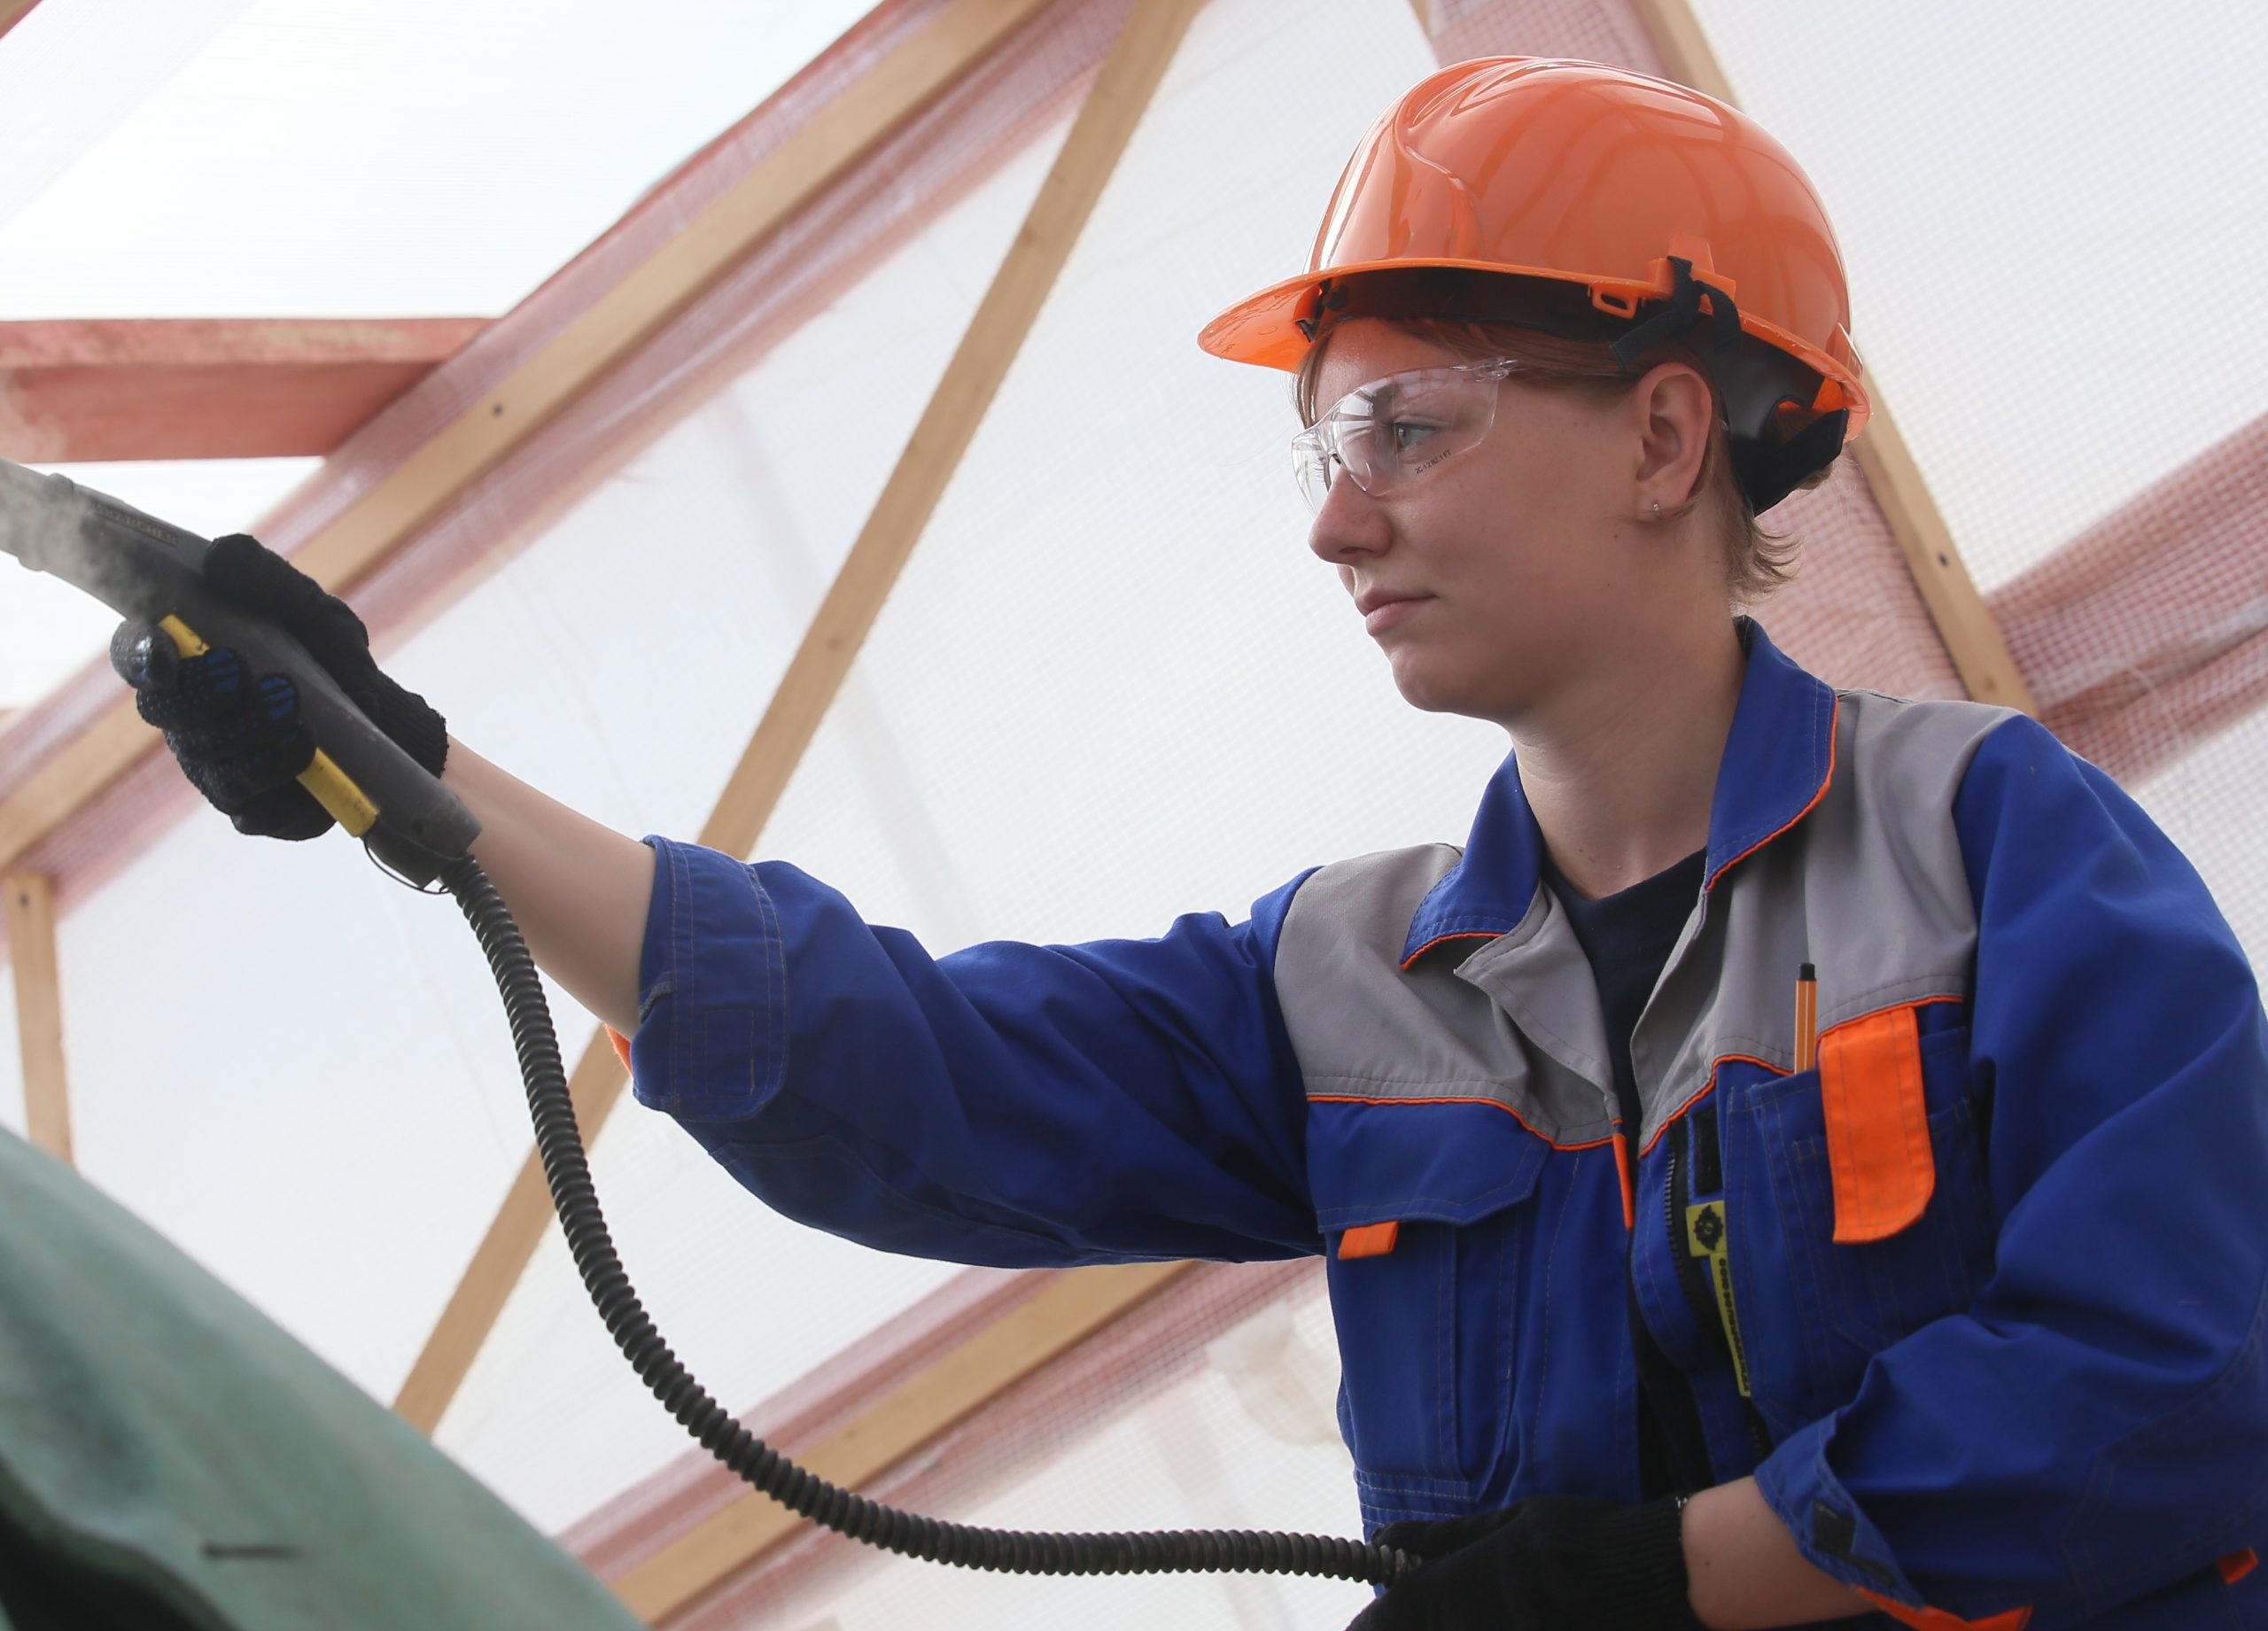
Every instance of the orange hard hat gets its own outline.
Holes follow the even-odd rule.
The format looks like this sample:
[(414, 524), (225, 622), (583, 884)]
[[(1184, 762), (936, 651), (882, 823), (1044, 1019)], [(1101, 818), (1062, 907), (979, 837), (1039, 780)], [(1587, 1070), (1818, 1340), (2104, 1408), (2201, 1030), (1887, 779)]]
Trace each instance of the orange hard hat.
[(1581, 305), (1591, 322), (1619, 331), (1615, 354), (1627, 367), (1646, 348), (1705, 320), (1716, 337), (1711, 363), (1732, 435), (1736, 475), (1759, 511), (1830, 461), (1868, 415), (1839, 250), (1818, 195), (1786, 150), (1738, 110), (1681, 85), (1594, 62), (1499, 57), (1453, 65), (1421, 81), (1386, 113), (1360, 144), (1338, 184), (1306, 271), (1239, 302), (1205, 327), (1199, 344), (1226, 359), (1294, 370), (1331, 322), (1361, 315), (1518, 321), (1520, 307)]

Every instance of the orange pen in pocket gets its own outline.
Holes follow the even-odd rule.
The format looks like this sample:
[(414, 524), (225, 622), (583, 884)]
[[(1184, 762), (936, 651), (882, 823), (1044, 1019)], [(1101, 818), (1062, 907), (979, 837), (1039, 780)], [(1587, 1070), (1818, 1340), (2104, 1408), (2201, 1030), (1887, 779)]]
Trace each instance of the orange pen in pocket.
[(1794, 1055), (1793, 1069), (1799, 1072), (1812, 1068), (1816, 1062), (1817, 1023), (1817, 1000), (1815, 968), (1812, 963), (1806, 962), (1800, 965), (1796, 988)]

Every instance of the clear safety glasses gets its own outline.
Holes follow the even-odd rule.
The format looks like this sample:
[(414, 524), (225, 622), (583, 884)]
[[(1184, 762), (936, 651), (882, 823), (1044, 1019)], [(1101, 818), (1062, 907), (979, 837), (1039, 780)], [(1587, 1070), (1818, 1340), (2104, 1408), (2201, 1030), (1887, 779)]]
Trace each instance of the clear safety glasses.
[(1364, 493), (1381, 498), (1451, 456), (1477, 446), (1492, 428), (1501, 382), (1521, 365), (1511, 359), (1500, 358), (1466, 364), (1406, 371), (1367, 384), (1349, 392), (1291, 441), (1295, 477), (1311, 511), (1321, 510), (1338, 470), (1342, 468)]

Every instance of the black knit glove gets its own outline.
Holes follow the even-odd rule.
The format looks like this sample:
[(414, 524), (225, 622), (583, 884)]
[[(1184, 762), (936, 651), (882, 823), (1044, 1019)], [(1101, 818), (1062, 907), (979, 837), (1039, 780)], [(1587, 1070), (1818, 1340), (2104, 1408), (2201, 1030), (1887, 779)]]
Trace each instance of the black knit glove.
[[(128, 622), (115, 632), (111, 652), (113, 667), (136, 691), (140, 716), (161, 732), (191, 783), (243, 833), (294, 840), (315, 837), (332, 825), (332, 818), (295, 779), (311, 762), (318, 745), (301, 718), (297, 687), (286, 674), (251, 674), (235, 651), (216, 647), (196, 657), (179, 658), (169, 637), (150, 624)], [(425, 769), (438, 777), (447, 758), (447, 741), (443, 716), (380, 672), (370, 656), (368, 630), (351, 609), (289, 563), (245, 535), (216, 540), (203, 570), (206, 587), (245, 610), (266, 616), (300, 641), (361, 711)]]
[(1379, 1532), (1376, 1542), (1425, 1558), (1425, 1566), (1391, 1588), (1353, 1621), (1348, 1631), (1704, 1631), (1689, 1606), (1681, 1536), (1682, 1503), (1673, 1496), (1635, 1508), (1573, 1497), (1535, 1497), (1504, 1510), (1441, 1521), (1396, 1523)]

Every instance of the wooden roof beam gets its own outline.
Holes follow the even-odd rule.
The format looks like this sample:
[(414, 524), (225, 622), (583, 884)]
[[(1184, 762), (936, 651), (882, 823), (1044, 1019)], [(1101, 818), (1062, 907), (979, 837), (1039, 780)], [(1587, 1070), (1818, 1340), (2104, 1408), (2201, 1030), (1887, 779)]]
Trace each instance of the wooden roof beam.
[(4, 37), (38, 4), (38, 0), (0, 0), (0, 37)]
[(423, 318), (394, 320), (235, 319), (0, 322), (0, 454), (25, 462), (322, 456), (487, 326), (485, 318)]

